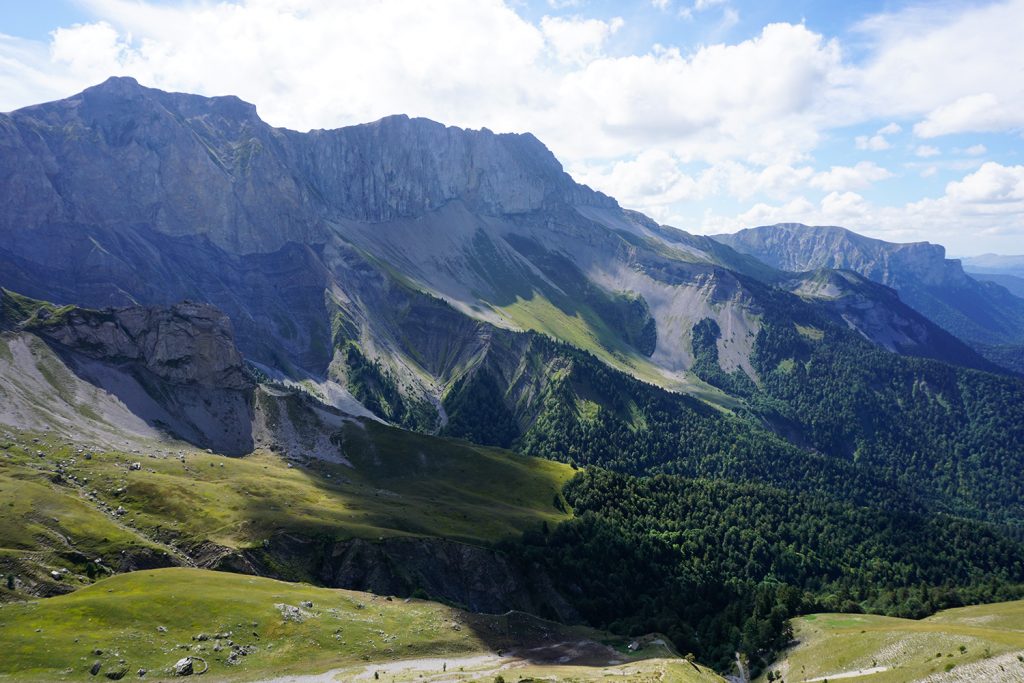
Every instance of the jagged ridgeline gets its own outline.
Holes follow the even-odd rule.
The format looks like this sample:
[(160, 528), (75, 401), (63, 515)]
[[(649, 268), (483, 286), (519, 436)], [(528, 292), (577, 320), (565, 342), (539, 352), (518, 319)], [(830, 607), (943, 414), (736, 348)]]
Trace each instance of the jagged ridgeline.
[[(925, 304), (947, 295), (933, 287), (916, 300), (882, 276), (904, 263), (892, 255), (880, 272), (861, 262), (777, 261), (737, 240), (735, 247), (662, 226), (575, 182), (536, 137), (464, 130), (404, 116), (337, 130), (302, 133), (269, 127), (241, 100), (166, 93), (116, 78), (72, 98), (0, 115), (0, 312), (1, 486), (20, 497), (0, 514), (7, 597), (62, 592), (114, 571), (189, 564), (404, 596), (428, 596), (477, 611), (519, 609), (563, 621), (582, 621), (632, 638), (654, 630), (724, 671), (740, 649), (758, 667), (788, 640), (787, 618), (805, 610), (868, 610), (913, 617), (962, 602), (1014, 597), (1024, 579), (1024, 381), (996, 363), (986, 344), (1013, 344), (1009, 331), (975, 336)], [(989, 288), (984, 301), (1012, 314), (1015, 304)]]

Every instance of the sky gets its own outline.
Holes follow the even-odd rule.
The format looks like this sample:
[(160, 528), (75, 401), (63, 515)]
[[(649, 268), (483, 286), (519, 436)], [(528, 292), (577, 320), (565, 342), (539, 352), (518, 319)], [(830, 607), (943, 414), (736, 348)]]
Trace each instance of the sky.
[(149, 87), (211, 95), (233, 94), (255, 104), (262, 118), (273, 125), (300, 130), (340, 127), (403, 112), (462, 127), (533, 133), (547, 145), (575, 178), (666, 224), (696, 233), (711, 234), (779, 222), (838, 225), (890, 241), (930, 241), (944, 244), (953, 256), (1024, 251), (1024, 0), (951, 2), (766, 0), (257, 0), (0, 0), (0, 112), (72, 95), (113, 75), (130, 75)]

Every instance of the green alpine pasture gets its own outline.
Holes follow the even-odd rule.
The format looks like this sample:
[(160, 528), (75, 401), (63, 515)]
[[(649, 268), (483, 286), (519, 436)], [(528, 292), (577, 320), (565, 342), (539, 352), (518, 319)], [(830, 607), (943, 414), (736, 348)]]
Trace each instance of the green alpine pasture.
[(838, 680), (863, 681), (867, 683), (904, 683), (921, 680), (1000, 681), (1024, 681), (1024, 600), (944, 610), (924, 619), (914, 620), (859, 614), (816, 614), (793, 619), (794, 637), (798, 644), (784, 653), (759, 680), (780, 680), (788, 682)]
[[(570, 513), (559, 491), (574, 472), (570, 466), (470, 444), (400, 431), (374, 422), (348, 422), (338, 447), (348, 463), (314, 460), (292, 464), (276, 452), (261, 451), (237, 459), (157, 442), (130, 452), (92, 448), (58, 436), (16, 432), (0, 438), (0, 572), (19, 579), (26, 573), (46, 581), (50, 572), (71, 572), (58, 580), (69, 586), (85, 580), (84, 571), (118, 566), (120, 552), (147, 549), (172, 555), (206, 541), (230, 548), (255, 547), (279, 532), (334, 539), (358, 538), (373, 539), (403, 535), (437, 536), (473, 543), (487, 543), (518, 536), (524, 531), (565, 520)], [(11, 595), (6, 582), (0, 585), (0, 598)]]
[[(4, 655), (0, 660), (0, 680), (22, 681), (103, 680), (109, 674), (136, 680), (139, 669), (146, 669), (146, 681), (172, 678), (172, 668), (181, 658), (192, 657), (195, 671), (210, 667), (201, 680), (258, 680), (289, 674), (314, 674), (332, 671), (338, 680), (373, 679), (376, 671), (382, 680), (431, 680), (447, 668), (446, 680), (468, 680), (488, 671), (488, 682), (501, 670), (506, 680), (532, 680), (625, 681), (651, 680), (645, 672), (669, 682), (722, 681), (714, 673), (676, 657), (656, 638), (647, 638), (634, 653), (625, 648), (628, 642), (583, 627), (566, 627), (515, 612), (499, 616), (475, 615), (427, 601), (407, 600), (207, 570), (172, 568), (117, 575), (68, 595), (0, 606), (0, 642), (4, 643)], [(559, 646), (573, 659), (572, 666), (554, 666), (544, 661), (560, 654)], [(98, 663), (97, 680), (88, 674)], [(582, 642), (589, 649), (576, 656)]]

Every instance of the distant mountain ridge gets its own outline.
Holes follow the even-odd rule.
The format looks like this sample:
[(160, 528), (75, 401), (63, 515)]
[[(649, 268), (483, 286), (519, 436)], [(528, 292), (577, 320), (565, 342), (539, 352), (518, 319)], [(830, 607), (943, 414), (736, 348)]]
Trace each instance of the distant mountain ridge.
[(1002, 274), (1024, 277), (1024, 255), (1012, 255), (984, 254), (977, 256), (960, 258), (964, 268), (968, 273)]
[(959, 260), (945, 259), (945, 248), (926, 242), (900, 244), (869, 238), (840, 227), (827, 226), (813, 227), (800, 224), (779, 224), (746, 229), (733, 234), (714, 235), (714, 239), (781, 269), (791, 271), (805, 271), (820, 268), (848, 269), (895, 289), (906, 303), (957, 337), (976, 345), (1024, 344), (1024, 301), (997, 284), (974, 279), (965, 272)]

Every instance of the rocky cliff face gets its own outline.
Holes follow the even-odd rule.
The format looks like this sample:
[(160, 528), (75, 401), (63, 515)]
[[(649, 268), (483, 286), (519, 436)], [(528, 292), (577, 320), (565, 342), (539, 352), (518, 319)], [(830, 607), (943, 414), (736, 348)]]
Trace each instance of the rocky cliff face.
[(211, 305), (186, 302), (167, 307), (92, 310), (70, 306), (58, 307), (0, 289), (0, 329), (5, 330), (0, 341), (0, 423), (27, 429), (53, 429), (119, 446), (126, 437), (161, 440), (176, 438), (226, 454), (241, 455), (254, 448), (254, 384), (249, 378), (233, 339), (230, 319)]
[(778, 269), (797, 272), (827, 268), (852, 270), (873, 280), (894, 287), (910, 282), (933, 286), (961, 286), (967, 279), (958, 261), (946, 261), (944, 247), (926, 242), (899, 244), (868, 238), (840, 227), (811, 227), (800, 224), (779, 224), (738, 231), (734, 234), (715, 235), (714, 238), (744, 253), (750, 254)]
[(100, 311), (78, 308), (55, 314), (40, 311), (28, 328), (66, 347), (91, 358), (108, 362), (137, 364), (161, 379), (173, 384), (237, 390), (252, 389), (252, 383), (245, 374), (241, 355), (235, 346), (230, 321), (223, 313), (209, 304), (186, 302), (163, 308), (133, 307)]
[(305, 576), (321, 585), (402, 597), (423, 596), (459, 605), (472, 611), (495, 614), (516, 610), (572, 623), (580, 620), (579, 614), (555, 588), (550, 578), (543, 571), (493, 549), (438, 538), (406, 537), (382, 539), (377, 542), (355, 539), (325, 543), (292, 535), (273, 537), (262, 549), (231, 552), (215, 556), (212, 562), (214, 568), (275, 577), (274, 566), (300, 567)]
[(0, 115), (0, 176), (6, 189), (1, 198), (0, 233), (25, 238), (38, 226), (122, 223), (169, 235), (202, 235), (226, 250), (240, 254), (275, 251), (288, 242), (322, 242), (330, 226), (340, 220), (380, 221), (418, 215), (458, 198), (482, 213), (501, 214), (531, 211), (559, 203), (589, 203), (614, 207), (614, 201), (573, 182), (550, 153), (533, 135), (503, 135), (448, 127), (426, 120), (395, 116), (370, 124), (304, 134), (270, 127), (257, 117), (255, 107), (234, 97), (207, 98), (144, 88), (130, 78), (113, 78), (72, 98)]

